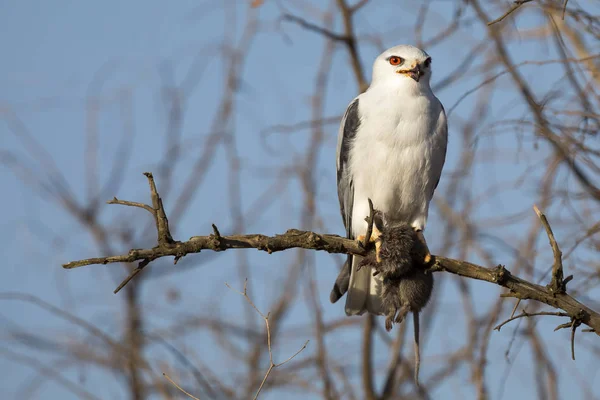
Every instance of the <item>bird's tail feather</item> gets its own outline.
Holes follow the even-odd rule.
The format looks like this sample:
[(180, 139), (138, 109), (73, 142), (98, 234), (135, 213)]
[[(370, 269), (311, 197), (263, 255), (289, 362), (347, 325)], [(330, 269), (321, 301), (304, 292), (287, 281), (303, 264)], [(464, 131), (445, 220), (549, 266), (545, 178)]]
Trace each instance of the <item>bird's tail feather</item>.
[(374, 314), (382, 314), (381, 289), (381, 280), (372, 276), (371, 268), (362, 268), (357, 272), (357, 267), (363, 258), (359, 256), (353, 256), (351, 264), (348, 290), (345, 307), (345, 311), (347, 315), (360, 315), (367, 311)]
[(347, 260), (342, 267), (334, 284), (334, 286), (330, 294), (330, 303), (336, 303), (348, 290), (351, 271), (352, 260), (352, 256), (348, 255)]

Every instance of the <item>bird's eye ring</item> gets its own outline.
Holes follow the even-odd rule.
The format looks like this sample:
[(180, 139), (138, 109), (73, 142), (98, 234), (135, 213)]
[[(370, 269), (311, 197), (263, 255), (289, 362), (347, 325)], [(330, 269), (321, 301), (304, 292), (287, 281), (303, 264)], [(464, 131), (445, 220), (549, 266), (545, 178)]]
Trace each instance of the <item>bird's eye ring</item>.
[(404, 60), (400, 57), (396, 56), (390, 56), (388, 60), (391, 65), (396, 66), (397, 66), (403, 63)]

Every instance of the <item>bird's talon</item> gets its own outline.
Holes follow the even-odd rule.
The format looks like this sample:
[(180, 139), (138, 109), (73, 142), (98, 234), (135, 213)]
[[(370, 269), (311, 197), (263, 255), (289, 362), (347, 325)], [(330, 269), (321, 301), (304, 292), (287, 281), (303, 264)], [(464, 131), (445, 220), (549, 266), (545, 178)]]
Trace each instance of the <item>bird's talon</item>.
[(392, 327), (392, 318), (388, 316), (385, 321), (385, 326), (387, 332), (391, 331)]

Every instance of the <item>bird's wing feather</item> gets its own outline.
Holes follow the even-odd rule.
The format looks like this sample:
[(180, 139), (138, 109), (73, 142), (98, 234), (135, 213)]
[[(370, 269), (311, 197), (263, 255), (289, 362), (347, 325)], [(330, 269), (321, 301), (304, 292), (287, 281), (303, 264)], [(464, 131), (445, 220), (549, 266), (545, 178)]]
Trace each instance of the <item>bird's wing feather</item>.
[(431, 194), (433, 198), (433, 194), (439, 183), (444, 163), (445, 163), (446, 154), (447, 150), (448, 132), (447, 120), (444, 108), (440, 101), (441, 111), (436, 129), (441, 136), (440, 147), (436, 153), (436, 157), (434, 157), (434, 161), (433, 172), (436, 183)]
[(354, 195), (353, 178), (349, 168), (349, 159), (351, 146), (360, 125), (359, 104), (359, 100), (357, 97), (348, 107), (342, 119), (338, 135), (337, 154), (337, 186), (341, 212), (346, 232), (347, 238), (352, 238), (352, 214)]
[[(340, 209), (346, 231), (346, 237), (352, 240), (352, 217), (354, 197), (354, 191), (353, 178), (349, 166), (350, 150), (360, 124), (359, 105), (359, 101), (357, 97), (348, 107), (342, 119), (338, 133), (337, 154), (336, 158), (337, 162), (337, 182), (338, 196), (340, 204)], [(330, 295), (330, 300), (333, 304), (346, 293), (349, 286), (353, 257), (349, 255), (338, 276)]]

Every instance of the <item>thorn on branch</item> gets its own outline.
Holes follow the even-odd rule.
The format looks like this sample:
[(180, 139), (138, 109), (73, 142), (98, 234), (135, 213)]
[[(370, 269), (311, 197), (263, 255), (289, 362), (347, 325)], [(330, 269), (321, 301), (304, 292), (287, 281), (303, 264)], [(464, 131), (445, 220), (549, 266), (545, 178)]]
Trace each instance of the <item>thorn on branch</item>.
[(535, 204), (533, 208), (545, 229), (553, 252), (554, 260), (552, 271), (552, 277), (550, 285), (548, 287), (553, 295), (566, 293), (566, 284), (574, 277), (570, 276), (566, 279), (563, 279), (562, 253), (556, 241), (552, 230), (546, 217)]
[(222, 237), (216, 225), (212, 223), (213, 234), (210, 235), (211, 241), (213, 242), (215, 251), (222, 251), (226, 249), (223, 247), (222, 238)]
[(565, 286), (565, 291), (566, 289), (566, 284), (569, 282), (573, 279), (573, 275), (572, 274), (568, 276), (563, 280), (563, 286)]
[(496, 268), (494, 272), (494, 280), (500, 285), (501, 285), (510, 277), (510, 273), (503, 265), (499, 264)]
[(554, 332), (555, 332), (561, 329), (570, 328), (572, 324), (571, 322), (567, 322), (569, 323), (564, 323), (557, 326), (554, 330)]
[(221, 237), (221, 235), (216, 225), (214, 224), (212, 224), (212, 228), (214, 233), (214, 236), (217, 238), (215, 239), (220, 239)]

